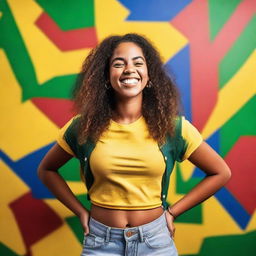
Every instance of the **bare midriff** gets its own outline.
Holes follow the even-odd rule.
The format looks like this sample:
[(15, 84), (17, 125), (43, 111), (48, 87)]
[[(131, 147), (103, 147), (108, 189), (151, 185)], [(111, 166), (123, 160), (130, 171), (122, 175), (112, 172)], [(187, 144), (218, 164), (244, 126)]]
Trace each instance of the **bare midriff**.
[(143, 210), (123, 210), (111, 209), (105, 208), (98, 206), (92, 204), (91, 210), (90, 214), (92, 218), (100, 222), (105, 225), (112, 227), (121, 228), (125, 228), (138, 226), (146, 224), (156, 219), (161, 216), (164, 210), (161, 206), (156, 208)]

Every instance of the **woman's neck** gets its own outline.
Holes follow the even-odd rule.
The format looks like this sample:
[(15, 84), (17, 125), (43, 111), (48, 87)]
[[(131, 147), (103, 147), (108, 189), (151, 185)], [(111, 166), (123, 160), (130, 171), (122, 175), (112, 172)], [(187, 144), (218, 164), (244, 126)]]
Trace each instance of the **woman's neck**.
[(141, 101), (137, 99), (135, 100), (129, 99), (131, 100), (123, 101), (118, 101), (116, 104), (115, 110), (112, 117), (113, 120), (119, 123), (127, 124), (131, 123), (135, 121), (141, 117), (142, 113), (142, 99)]

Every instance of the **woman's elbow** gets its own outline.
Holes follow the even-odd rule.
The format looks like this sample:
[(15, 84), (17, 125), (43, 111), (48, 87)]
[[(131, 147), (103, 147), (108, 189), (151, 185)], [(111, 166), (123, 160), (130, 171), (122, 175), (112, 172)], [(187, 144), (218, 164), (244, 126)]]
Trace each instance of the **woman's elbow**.
[(230, 180), (232, 175), (231, 170), (227, 165), (226, 166), (222, 172), (221, 174), (223, 181), (224, 185), (225, 184)]
[(45, 172), (44, 167), (43, 169), (41, 165), (39, 165), (37, 170), (37, 174), (38, 178), (42, 181), (44, 178), (46, 171)]
[[(37, 174), (39, 178), (42, 182), (44, 182), (45, 178), (46, 180), (49, 175), (49, 171), (55, 171), (53, 168), (49, 168), (49, 166), (42, 161), (39, 165), (37, 170)], [(57, 172), (57, 169), (56, 171)]]

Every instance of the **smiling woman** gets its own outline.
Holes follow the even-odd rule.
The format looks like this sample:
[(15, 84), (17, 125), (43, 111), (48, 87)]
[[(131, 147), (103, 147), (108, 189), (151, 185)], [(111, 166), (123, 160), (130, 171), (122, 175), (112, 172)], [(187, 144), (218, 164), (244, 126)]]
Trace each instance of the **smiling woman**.
[(113, 55), (110, 61), (110, 82), (115, 92), (116, 97), (126, 98), (127, 97), (137, 97), (142, 103), (142, 92), (146, 85), (149, 81), (148, 75), (147, 64), (141, 48), (135, 44), (130, 42), (119, 43), (118, 47), (114, 51)]
[[(57, 142), (42, 161), (39, 167), (39, 176), (60, 201), (64, 204), (79, 217), (85, 232), (82, 255), (163, 255), (178, 255), (173, 239), (175, 230), (173, 221), (176, 217), (203, 201), (212, 195), (226, 183), (230, 176), (230, 170), (220, 156), (203, 141), (201, 135), (193, 125), (179, 114), (179, 97), (175, 86), (165, 71), (158, 53), (149, 41), (137, 34), (127, 34), (123, 36), (112, 36), (107, 38), (89, 54), (84, 63), (74, 93), (74, 102), (79, 114), (67, 123), (61, 130)], [(180, 162), (187, 159), (206, 172), (206, 177), (185, 196), (170, 207), (167, 201), (170, 175), (176, 160)], [(58, 169), (73, 157), (79, 158), (81, 166), (82, 176), (85, 181), (92, 206), (90, 212), (86, 210), (76, 198), (65, 182), (58, 173)]]
[[(137, 114), (131, 118), (128, 122), (132, 122), (134, 118), (137, 119), (141, 114), (140, 106), (142, 105), (142, 92), (149, 80), (147, 66), (144, 55), (143, 54), (142, 49), (135, 44), (130, 42), (124, 42), (119, 44), (115, 50), (114, 49), (113, 55), (110, 61), (110, 83), (115, 92), (116, 101), (120, 101), (119, 107), (120, 111), (116, 112), (120, 114), (121, 108), (125, 105), (121, 103), (127, 101), (125, 100), (129, 100), (131, 104), (135, 104), (133, 105), (133, 112), (137, 105), (138, 109)], [(121, 123), (126, 120), (117, 120), (123, 118), (120, 116), (116, 116), (115, 119)], [(125, 115), (125, 119), (129, 117)]]

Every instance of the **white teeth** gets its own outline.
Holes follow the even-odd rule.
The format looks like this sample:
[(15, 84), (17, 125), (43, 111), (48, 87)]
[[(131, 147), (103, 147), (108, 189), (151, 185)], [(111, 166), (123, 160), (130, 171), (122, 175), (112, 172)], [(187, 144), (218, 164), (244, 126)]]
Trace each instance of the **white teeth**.
[(128, 84), (137, 84), (138, 82), (138, 80), (136, 79), (126, 79), (121, 81), (123, 82), (121, 83)]

